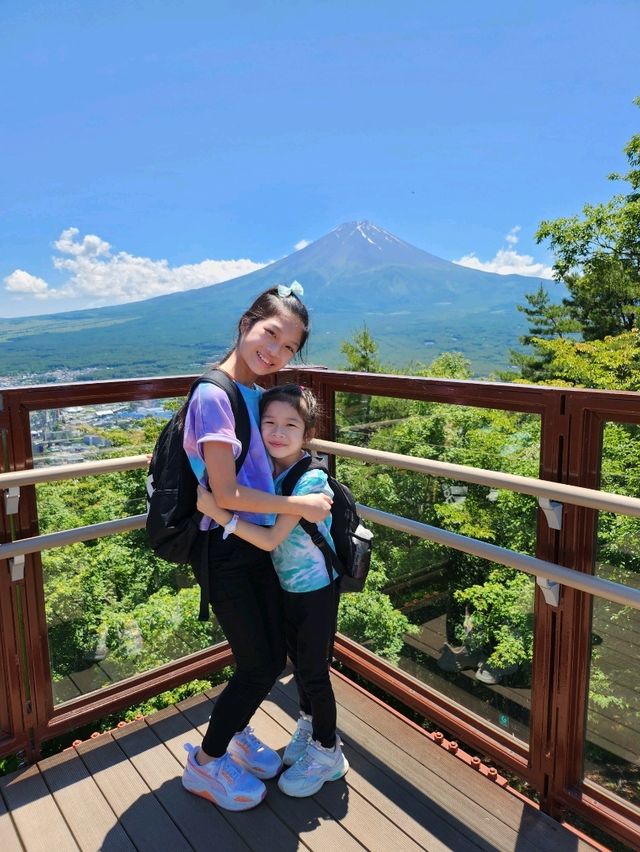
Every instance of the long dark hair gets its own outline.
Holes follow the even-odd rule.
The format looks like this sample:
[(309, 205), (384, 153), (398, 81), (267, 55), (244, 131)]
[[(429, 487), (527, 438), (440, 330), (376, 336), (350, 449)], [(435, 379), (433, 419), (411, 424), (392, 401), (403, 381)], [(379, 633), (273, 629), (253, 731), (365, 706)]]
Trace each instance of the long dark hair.
[(279, 295), (277, 285), (261, 293), (249, 308), (242, 315), (239, 320), (236, 340), (232, 349), (219, 359), (219, 363), (224, 362), (238, 346), (243, 333), (251, 329), (256, 322), (270, 318), (283, 312), (289, 312), (300, 321), (303, 331), (298, 352), (298, 356), (306, 344), (309, 333), (309, 318), (307, 308), (295, 294), (291, 293), (286, 296)]

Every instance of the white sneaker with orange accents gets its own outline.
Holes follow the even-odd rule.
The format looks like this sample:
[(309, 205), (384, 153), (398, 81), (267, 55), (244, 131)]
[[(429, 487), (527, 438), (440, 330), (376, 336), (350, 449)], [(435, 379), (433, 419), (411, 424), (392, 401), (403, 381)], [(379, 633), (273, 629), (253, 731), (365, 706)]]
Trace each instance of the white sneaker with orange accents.
[(229, 744), (227, 751), (237, 763), (258, 778), (264, 780), (274, 778), (279, 772), (282, 766), (282, 761), (278, 753), (266, 745), (256, 737), (251, 726), (247, 726), (244, 730), (234, 735)]
[(228, 753), (203, 765), (198, 764), (196, 758), (199, 748), (188, 743), (184, 746), (189, 754), (182, 778), (182, 785), (189, 791), (210, 801), (224, 809), (232, 811), (242, 811), (257, 806), (264, 798), (267, 791), (265, 786), (259, 779), (236, 763)]

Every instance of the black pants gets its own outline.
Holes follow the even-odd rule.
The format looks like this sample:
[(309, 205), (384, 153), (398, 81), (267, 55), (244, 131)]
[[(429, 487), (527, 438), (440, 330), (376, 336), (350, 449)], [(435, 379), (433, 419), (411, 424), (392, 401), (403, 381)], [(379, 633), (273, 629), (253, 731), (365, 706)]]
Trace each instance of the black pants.
[(284, 668), (286, 663), (282, 593), (269, 554), (232, 535), (224, 542), (221, 537), (222, 531), (218, 529), (208, 534), (202, 546), (208, 547), (209, 559), (209, 597), (212, 608), (235, 656), (235, 672), (216, 701), (202, 746), (205, 753), (213, 757), (223, 756), (233, 734), (244, 729)]
[(334, 746), (336, 739), (336, 703), (329, 676), (329, 671), (336, 625), (339, 596), (338, 587), (334, 584), (312, 592), (296, 593), (284, 592), (287, 652), (294, 666), (294, 674), (299, 696), (300, 708), (303, 712), (312, 716), (313, 728), (313, 738), (329, 749)]

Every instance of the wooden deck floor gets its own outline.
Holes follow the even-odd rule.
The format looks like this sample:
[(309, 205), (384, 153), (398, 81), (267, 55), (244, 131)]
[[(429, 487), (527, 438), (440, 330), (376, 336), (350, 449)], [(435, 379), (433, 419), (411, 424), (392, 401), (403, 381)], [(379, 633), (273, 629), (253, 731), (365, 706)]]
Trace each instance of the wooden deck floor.
[[(215, 850), (221, 852), (247, 850), (376, 850), (516, 850), (520, 852), (587, 850), (593, 848), (556, 823), (469, 768), (339, 675), (333, 676), (338, 705), (339, 726), (351, 768), (345, 779), (325, 785), (315, 797), (295, 800), (281, 794), (274, 780), (269, 782), (267, 800), (251, 812), (228, 813), (182, 790), (179, 776), (186, 757), (184, 742), (200, 742), (217, 690), (189, 700), (0, 779), (0, 849), (55, 852), (70, 850)], [(283, 678), (253, 719), (257, 734), (282, 750), (295, 726), (297, 714), (291, 677)]]

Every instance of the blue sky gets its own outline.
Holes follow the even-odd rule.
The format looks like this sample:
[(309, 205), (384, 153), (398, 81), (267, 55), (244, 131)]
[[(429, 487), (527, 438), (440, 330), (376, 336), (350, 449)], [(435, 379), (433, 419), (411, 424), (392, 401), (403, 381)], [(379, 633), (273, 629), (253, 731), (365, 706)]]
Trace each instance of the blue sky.
[(639, 66), (640, 4), (637, 0), (506, 2), (459, 0), (331, 0), (137, 1), (6, 0), (2, 5), (0, 176), (0, 316), (29, 315), (132, 300), (223, 280), (285, 255), (346, 221), (366, 218), (433, 254), (497, 269), (545, 274), (552, 260), (544, 246), (536, 246), (533, 235), (541, 219), (578, 213), (586, 201), (606, 200), (615, 190), (606, 175), (626, 167), (622, 147), (640, 124), (633, 98), (640, 94)]

